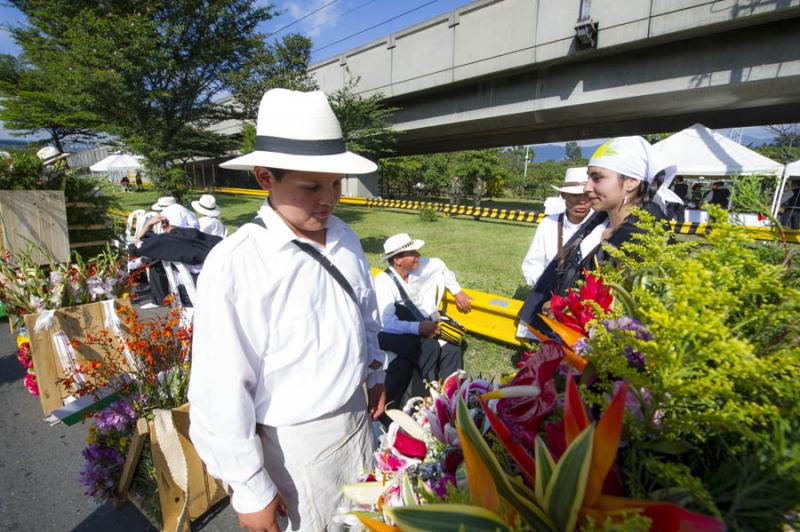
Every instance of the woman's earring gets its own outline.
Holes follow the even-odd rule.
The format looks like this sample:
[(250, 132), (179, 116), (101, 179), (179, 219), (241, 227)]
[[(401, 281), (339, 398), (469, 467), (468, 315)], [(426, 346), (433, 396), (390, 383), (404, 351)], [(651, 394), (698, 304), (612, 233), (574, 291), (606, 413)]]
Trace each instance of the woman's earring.
[(626, 205), (628, 200), (628, 192), (625, 192), (623, 201), (623, 205)]

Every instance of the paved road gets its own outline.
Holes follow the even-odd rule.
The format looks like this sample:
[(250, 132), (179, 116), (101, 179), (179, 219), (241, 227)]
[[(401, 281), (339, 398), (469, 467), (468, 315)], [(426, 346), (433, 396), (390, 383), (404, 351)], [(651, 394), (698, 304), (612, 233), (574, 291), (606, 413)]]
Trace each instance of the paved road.
[[(17, 361), (15, 337), (10, 333), (7, 320), (0, 320), (0, 531), (103, 531), (125, 532), (154, 530), (143, 516), (129, 502), (116, 508), (110, 503), (99, 505), (84, 493), (79, 481), (79, 473), (82, 462), (81, 452), (85, 445), (86, 425), (50, 427), (43, 419), (38, 398), (29, 395), (23, 385), (24, 369)], [(213, 532), (239, 529), (235, 513), (227, 503), (222, 503), (214, 515), (195, 525), (192, 529)]]

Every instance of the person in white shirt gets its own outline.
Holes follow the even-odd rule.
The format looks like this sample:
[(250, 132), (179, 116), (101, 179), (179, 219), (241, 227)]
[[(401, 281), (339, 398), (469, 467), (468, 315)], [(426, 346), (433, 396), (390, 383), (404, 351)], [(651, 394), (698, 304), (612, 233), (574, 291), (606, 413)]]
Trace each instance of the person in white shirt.
[(528, 251), (522, 265), (522, 272), (526, 282), (530, 286), (534, 286), (550, 262), (562, 252), (564, 245), (588, 218), (591, 212), (590, 203), (588, 197), (583, 191), (584, 186), (588, 179), (586, 167), (568, 169), (565, 175), (565, 182), (559, 187), (551, 186), (560, 193), (565, 205), (565, 211), (557, 214), (552, 214), (544, 217), (538, 226)]
[(374, 172), (376, 164), (346, 150), (339, 124), (323, 92), (303, 92), (275, 89), (265, 92), (259, 108), (255, 151), (221, 164), (225, 168), (253, 171), (258, 184), (271, 193), (251, 223), (247, 223), (212, 250), (199, 277), (195, 304), (192, 371), (189, 387), (191, 440), (211, 474), (227, 483), (233, 490), (231, 501), (242, 527), (252, 531), (284, 529), (316, 531), (330, 529), (333, 515), (345, 502), (339, 488), (372, 468), (373, 448), (371, 421), (382, 415), (385, 398), (383, 387), (385, 356), (378, 346), (379, 316), (368, 263), (356, 234), (332, 213), (340, 197), (343, 175)]
[[(387, 406), (396, 409), (403, 409), (402, 398), (407, 389), (411, 396), (426, 396), (425, 383), (445, 378), (463, 366), (462, 348), (439, 339), (440, 331), (437, 324), (439, 303), (446, 289), (452, 293), (459, 310), (467, 311), (471, 309), (470, 297), (464, 293), (453, 272), (449, 270), (440, 258), (421, 258), (419, 250), (425, 243), (421, 240), (412, 240), (408, 234), (402, 233), (388, 238), (384, 244), (384, 254), (381, 260), (389, 264), (388, 268), (373, 278), (382, 325), (379, 339), (381, 348), (397, 355), (388, 368), (386, 374), (386, 388)], [(381, 418), (385, 425), (389, 423), (388, 416)]]
[(199, 219), (199, 229), (204, 233), (225, 238), (227, 235), (227, 230), (219, 218), (220, 214), (220, 210), (217, 206), (215, 196), (208, 194), (204, 194), (197, 200), (191, 202), (193, 209), (201, 215)]

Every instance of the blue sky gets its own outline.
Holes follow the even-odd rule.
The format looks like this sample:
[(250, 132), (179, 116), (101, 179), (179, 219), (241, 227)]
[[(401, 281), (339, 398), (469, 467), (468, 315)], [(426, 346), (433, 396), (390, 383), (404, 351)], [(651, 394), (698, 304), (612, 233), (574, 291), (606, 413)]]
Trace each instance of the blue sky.
[[(449, 11), (470, 2), (461, 0), (293, 0), (285, 2), (276, 2), (277, 16), (261, 25), (259, 29), (266, 35), (271, 35), (268, 40), (274, 40), (293, 32), (303, 33), (312, 39), (312, 64), (343, 52)], [(24, 24), (24, 16), (14, 8), (5, 4), (0, 0), (0, 53), (17, 55), (20, 51), (11, 38), (6, 26)], [(770, 136), (761, 128), (745, 128), (745, 136), (756, 138), (766, 138)], [(12, 137), (0, 122), (0, 138)], [(583, 141), (588, 145), (596, 141)], [(727, 134), (727, 130), (722, 130), (722, 134)]]

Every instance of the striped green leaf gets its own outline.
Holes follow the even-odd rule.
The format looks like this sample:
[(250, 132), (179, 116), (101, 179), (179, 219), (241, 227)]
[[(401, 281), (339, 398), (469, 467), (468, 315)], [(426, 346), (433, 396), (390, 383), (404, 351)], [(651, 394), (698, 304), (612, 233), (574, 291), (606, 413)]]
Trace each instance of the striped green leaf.
[(401, 489), (403, 504), (407, 506), (414, 506), (419, 504), (417, 500), (416, 496), (412, 487), (411, 481), (408, 474), (403, 474), (401, 486)]
[(376, 505), (385, 488), (382, 482), (362, 482), (343, 485), (341, 489), (342, 493), (349, 499), (357, 504), (366, 505)]
[(545, 507), (561, 531), (572, 531), (576, 524), (579, 510), (583, 502), (591, 461), (594, 427), (590, 426), (580, 433), (567, 449), (557, 464), (545, 492)]
[[(457, 426), (463, 447), (465, 438), (474, 447), (490, 474), (502, 499), (508, 502), (520, 516), (523, 522), (529, 525), (536, 531), (547, 531), (556, 530), (556, 525), (549, 515), (533, 501), (524, 497), (514, 488), (491, 450), (473, 421), (463, 400), (459, 398), (457, 409)], [(471, 472), (467, 470), (467, 477)]]
[(386, 508), (386, 511), (393, 522), (405, 532), (459, 532), (467, 530), (473, 532), (510, 532), (511, 528), (507, 525), (495, 514), (481, 507), (465, 505), (437, 504), (409, 507), (396, 507)]
[(541, 437), (537, 436), (535, 442), (535, 456), (536, 468), (535, 491), (537, 501), (543, 505), (545, 500), (546, 489), (549, 483), (555, 468), (555, 463), (549, 451)]

